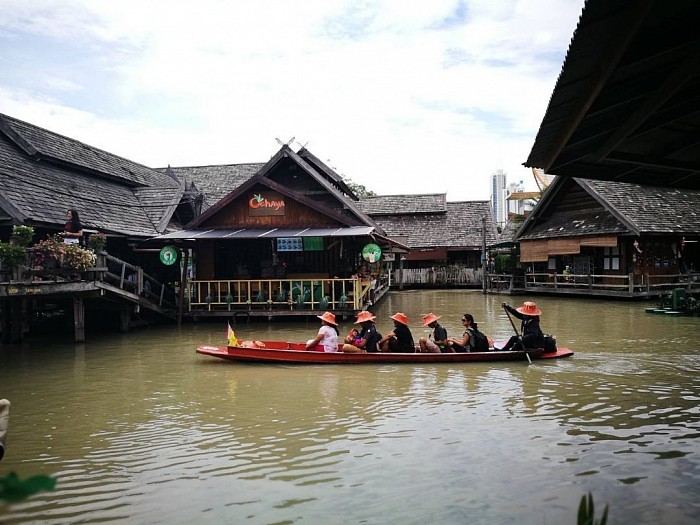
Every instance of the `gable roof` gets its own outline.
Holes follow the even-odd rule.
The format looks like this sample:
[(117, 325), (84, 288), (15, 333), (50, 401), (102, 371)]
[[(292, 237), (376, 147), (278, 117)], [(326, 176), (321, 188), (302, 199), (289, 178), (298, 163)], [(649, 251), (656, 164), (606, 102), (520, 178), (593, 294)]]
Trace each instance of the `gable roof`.
[(76, 208), (85, 227), (129, 236), (150, 237), (164, 230), (184, 191), (183, 183), (171, 176), (25, 122), (0, 114), (0, 185), (3, 189), (0, 199), (6, 222), (63, 229), (66, 209)]
[(179, 179), (187, 183), (194, 183), (197, 189), (201, 191), (203, 195), (202, 210), (204, 211), (221, 200), (232, 191), (254, 176), (266, 163), (244, 163), (238, 164), (179, 167), (157, 168), (162, 173), (168, 169)]
[(446, 193), (439, 194), (387, 195), (367, 197), (360, 199), (357, 206), (370, 216), (376, 217), (386, 215), (444, 214), (447, 210)]
[(700, 3), (695, 0), (642, 0), (631, 2), (604, 0), (587, 0), (533, 146), (525, 165), (541, 169), (556, 175), (684, 188), (700, 189), (700, 142), (697, 137), (700, 121), (700, 33), (697, 27), (700, 16)]
[(304, 147), (296, 153), (310, 164), (320, 173), (324, 175), (337, 186), (344, 193), (350, 198), (357, 202), (358, 198), (354, 193), (346, 184), (341, 176), (334, 170), (321, 161), (312, 153)]
[[(375, 227), (380, 235), (384, 234), (380, 227), (368, 216), (357, 207), (354, 202), (338, 189), (337, 182), (319, 174), (317, 170), (285, 144), (280, 149), (268, 162), (259, 169), (257, 173), (210, 207), (196, 219), (186, 226), (191, 229), (198, 226), (227, 206), (257, 184), (260, 184), (291, 198), (336, 220), (342, 224), (350, 226), (363, 224)], [(310, 197), (268, 178), (283, 159), (289, 159), (324, 189), (323, 195), (324, 199)], [(330, 195), (331, 204), (325, 202)]]
[[(483, 242), (482, 227), (482, 217), (486, 217), (486, 243), (491, 244), (497, 241), (497, 232), (488, 201), (475, 201), (447, 202), (443, 200), (444, 194), (399, 196), (373, 197), (359, 200), (363, 207), (370, 210), (373, 217), (382, 227), (388, 236), (405, 239), (404, 244), (412, 249), (428, 249), (440, 247), (457, 249), (462, 248), (480, 248)], [(406, 200), (413, 203), (439, 202), (445, 207), (442, 211), (429, 213), (425, 210), (412, 214), (410, 204), (406, 204)], [(389, 202), (402, 202), (405, 204), (391, 208), (396, 212), (392, 215), (385, 214), (385, 210), (377, 211), (377, 207), (365, 207), (368, 202), (374, 203)], [(398, 200), (393, 197), (401, 197), (405, 200)]]
[[(558, 178), (547, 190), (538, 204), (525, 221), (516, 238), (522, 240), (606, 234), (624, 235), (659, 234), (700, 234), (700, 190), (682, 189), (575, 178), (571, 179)], [(583, 190), (588, 199), (584, 210), (580, 207), (572, 208), (567, 196)], [(586, 199), (578, 197), (580, 203)]]

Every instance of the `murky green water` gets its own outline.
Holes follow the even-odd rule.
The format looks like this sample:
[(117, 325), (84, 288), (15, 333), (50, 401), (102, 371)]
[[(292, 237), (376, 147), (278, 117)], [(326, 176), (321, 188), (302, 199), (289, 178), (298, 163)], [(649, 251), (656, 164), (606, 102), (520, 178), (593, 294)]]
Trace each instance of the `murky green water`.
[[(699, 318), (670, 318), (644, 313), (645, 304), (535, 297), (543, 312), (543, 327), (577, 352), (573, 358), (549, 362), (379, 366), (297, 366), (236, 364), (194, 354), (196, 344), (223, 344), (226, 323), (149, 328), (126, 334), (90, 334), (85, 345), (34, 342), (0, 349), (0, 395), (13, 401), (6, 455), (0, 466), (0, 475), (14, 470), (24, 477), (40, 473), (58, 476), (58, 489), (10, 506), (0, 506), (1, 523), (385, 523), (574, 524), (580, 496), (591, 491), (598, 509), (610, 503), (610, 524), (698, 523), (700, 511)], [(470, 291), (408, 291), (390, 294), (376, 310), (380, 332), (390, 329), (389, 315), (402, 310), (410, 316), (415, 337), (422, 334), (419, 316), (433, 310), (452, 334), (461, 332), (460, 314), (473, 313), (483, 331), (503, 341), (513, 332), (497, 297)], [(236, 325), (237, 335), (247, 338), (304, 340), (315, 334), (319, 325), (313, 322)], [(350, 321), (341, 324), (341, 333), (350, 328)], [(506, 298), (516, 304), (524, 298)]]

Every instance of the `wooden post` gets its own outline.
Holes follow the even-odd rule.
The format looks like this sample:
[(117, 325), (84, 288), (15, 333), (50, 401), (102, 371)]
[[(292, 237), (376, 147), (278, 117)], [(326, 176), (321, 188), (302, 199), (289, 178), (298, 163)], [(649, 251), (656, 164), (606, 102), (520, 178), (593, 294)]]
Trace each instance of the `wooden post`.
[(482, 293), (485, 294), (487, 293), (486, 271), (486, 266), (487, 262), (486, 257), (486, 217), (482, 216), (481, 220), (482, 224), (482, 279)]
[(120, 283), (119, 287), (120, 289), (124, 289), (124, 284), (126, 267), (126, 263), (124, 262), (122, 262), (121, 272), (120, 279)]
[(9, 330), (10, 324), (10, 300), (5, 300), (1, 302), (0, 311), (0, 333), (3, 342), (9, 342), (10, 338)]
[(187, 283), (187, 270), (189, 259), (189, 254), (187, 249), (185, 249), (180, 253), (185, 253), (182, 257), (183, 262), (183, 266), (181, 274), (180, 288), (179, 293), (179, 303), (177, 321), (178, 327), (180, 327), (182, 323), (183, 308), (184, 298), (184, 290)]
[(24, 309), (22, 303), (24, 299), (9, 300), (10, 321), (9, 319), (9, 337), (8, 341), (12, 343), (19, 342), (23, 339), (23, 320), (22, 318)]
[(628, 290), (630, 294), (633, 294), (634, 292), (634, 275), (633, 273), (629, 273), (628, 276), (628, 280), (629, 280), (628, 284), (629, 288)]
[(403, 290), (404, 279), (403, 266), (404, 260), (403, 256), (399, 255), (399, 290)]
[(124, 333), (128, 332), (130, 327), (131, 310), (131, 306), (125, 306), (120, 309), (120, 331)]
[(143, 271), (142, 267), (138, 267), (137, 272), (137, 277), (136, 281), (137, 283), (137, 287), (136, 294), (140, 296), (142, 295), (143, 291), (144, 284), (143, 281)]
[(84, 304), (82, 297), (73, 297), (74, 337), (74, 341), (78, 343), (85, 342), (85, 327)]

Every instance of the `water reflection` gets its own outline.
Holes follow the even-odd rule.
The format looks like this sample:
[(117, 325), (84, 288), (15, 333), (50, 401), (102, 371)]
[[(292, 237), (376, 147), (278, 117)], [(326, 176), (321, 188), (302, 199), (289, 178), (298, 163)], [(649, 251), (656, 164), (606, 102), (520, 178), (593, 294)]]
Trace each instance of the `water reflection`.
[[(222, 323), (146, 329), (128, 335), (104, 334), (83, 345), (29, 343), (0, 351), (0, 394), (14, 401), (7, 453), (0, 472), (47, 473), (59, 476), (58, 490), (0, 510), (2, 523), (104, 521), (145, 523), (226, 522), (245, 519), (255, 523), (314, 522), (572, 523), (580, 497), (590, 489), (599, 507), (610, 502), (613, 523), (694, 523), (698, 508), (698, 360), (690, 341), (697, 330), (697, 319), (659, 318), (643, 312), (643, 304), (537, 298), (546, 330), (558, 334), (559, 343), (576, 349), (575, 358), (553, 362), (400, 366), (263, 366), (229, 363), (194, 354), (197, 343), (220, 344), (226, 339)], [(418, 336), (420, 315), (434, 310), (452, 333), (460, 330), (462, 313), (472, 312), (485, 332), (503, 341), (513, 329), (499, 307), (502, 298), (461, 291), (423, 291), (391, 294), (376, 312), (380, 331), (389, 329), (394, 311), (406, 311)], [(318, 330), (315, 318), (307, 322), (239, 325), (235, 329), (242, 337), (304, 339)], [(345, 320), (339, 329), (348, 330), (352, 320)]]

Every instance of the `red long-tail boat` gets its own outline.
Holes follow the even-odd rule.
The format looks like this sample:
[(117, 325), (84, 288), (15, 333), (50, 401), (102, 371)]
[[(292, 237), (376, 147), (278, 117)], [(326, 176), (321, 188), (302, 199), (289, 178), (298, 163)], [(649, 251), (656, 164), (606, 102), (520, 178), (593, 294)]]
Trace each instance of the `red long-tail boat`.
[(307, 350), (304, 342), (268, 341), (249, 341), (235, 346), (217, 346), (201, 345), (195, 351), (200, 354), (235, 361), (266, 363), (312, 364), (392, 364), (409, 363), (413, 364), (428, 363), (459, 363), (527, 360), (529, 355), (530, 360), (552, 359), (572, 356), (574, 352), (567, 348), (559, 348), (554, 352), (545, 352), (541, 349), (510, 351), (471, 352), (465, 353), (390, 353), (384, 352), (350, 353)]

